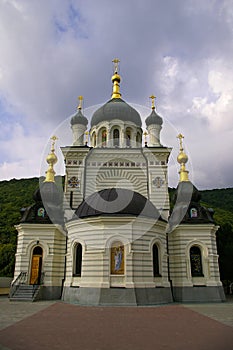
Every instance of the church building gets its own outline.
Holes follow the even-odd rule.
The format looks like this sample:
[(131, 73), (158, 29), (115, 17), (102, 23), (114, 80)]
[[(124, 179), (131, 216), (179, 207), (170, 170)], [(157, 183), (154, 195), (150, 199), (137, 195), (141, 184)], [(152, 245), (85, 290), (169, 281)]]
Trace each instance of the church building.
[[(115, 58), (111, 99), (93, 113), (89, 126), (82, 107), (82, 96), (76, 113), (70, 119), (73, 136), (73, 144), (61, 148), (64, 158), (66, 170), (64, 192), (56, 184), (54, 167), (57, 161), (55, 146), (56, 137), (52, 138), (51, 152), (46, 159), (49, 165), (45, 178), (34, 195), (35, 204), (23, 210), (21, 220), (17, 227), (18, 237), (14, 280), (12, 284), (10, 296), (11, 300), (61, 299), (67, 302), (83, 305), (151, 305), (176, 302), (219, 302), (225, 300), (222, 284), (220, 280), (216, 242), (216, 232), (218, 228), (214, 222), (212, 210), (202, 206), (200, 193), (190, 181), (186, 167), (188, 159), (183, 147), (183, 136), (179, 134), (180, 151), (177, 160), (180, 165), (180, 179), (171, 205), (169, 199), (167, 174), (171, 148), (161, 144), (160, 137), (163, 121), (156, 111), (153, 96), (151, 112), (145, 121), (146, 131), (142, 131), (142, 121), (139, 112), (122, 99), (120, 91), (120, 77), (118, 67), (119, 60)], [(149, 138), (143, 145), (143, 135)]]

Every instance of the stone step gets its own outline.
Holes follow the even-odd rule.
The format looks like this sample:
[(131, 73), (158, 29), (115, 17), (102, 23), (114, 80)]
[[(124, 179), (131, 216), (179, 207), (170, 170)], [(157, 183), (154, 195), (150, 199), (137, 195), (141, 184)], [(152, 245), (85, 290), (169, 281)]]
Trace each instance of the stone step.
[(34, 301), (35, 298), (39, 290), (40, 286), (26, 285), (20, 285), (16, 291), (15, 291), (14, 295), (10, 297), (10, 300), (13, 301)]

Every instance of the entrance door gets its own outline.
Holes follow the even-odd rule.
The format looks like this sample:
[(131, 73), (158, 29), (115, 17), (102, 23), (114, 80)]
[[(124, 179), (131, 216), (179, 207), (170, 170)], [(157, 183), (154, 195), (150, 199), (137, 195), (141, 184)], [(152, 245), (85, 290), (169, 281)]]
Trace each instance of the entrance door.
[(31, 268), (30, 284), (40, 284), (41, 275), (42, 265), (42, 261), (43, 251), (41, 247), (38, 246), (34, 248), (32, 257)]

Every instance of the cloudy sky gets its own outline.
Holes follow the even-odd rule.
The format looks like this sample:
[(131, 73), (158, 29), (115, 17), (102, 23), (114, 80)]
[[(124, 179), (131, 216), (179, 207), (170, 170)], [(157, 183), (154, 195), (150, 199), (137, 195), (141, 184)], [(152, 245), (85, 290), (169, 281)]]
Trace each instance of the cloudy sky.
[(173, 147), (170, 164), (169, 186), (176, 186), (178, 178), (176, 160), (178, 148), (177, 133), (182, 132), (185, 137), (185, 149), (189, 156), (188, 168), (192, 180), (199, 189), (212, 188), (233, 187), (233, 163), (232, 159), (233, 133), (233, 0), (98, 0), (0, 0), (0, 180), (6, 179), (39, 176), (44, 171), (48, 140), (55, 132), (59, 138), (57, 145), (59, 161), (56, 167), (56, 173), (63, 173), (63, 164), (59, 147), (72, 143), (72, 136), (69, 124), (70, 115), (74, 113), (77, 105), (77, 95), (84, 95), (85, 114), (90, 117), (96, 105), (106, 102), (111, 94), (112, 58), (120, 57), (121, 90), (123, 99), (130, 103), (143, 106), (142, 120), (150, 113), (149, 95), (155, 94), (157, 111), (165, 119), (161, 134), (162, 144)]

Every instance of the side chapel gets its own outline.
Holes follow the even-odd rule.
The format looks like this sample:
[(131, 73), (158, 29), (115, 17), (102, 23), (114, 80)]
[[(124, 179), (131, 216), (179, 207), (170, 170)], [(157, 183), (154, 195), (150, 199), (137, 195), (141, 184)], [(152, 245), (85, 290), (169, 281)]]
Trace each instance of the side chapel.
[[(121, 78), (118, 71), (119, 59), (114, 59), (113, 89), (111, 99), (93, 113), (89, 127), (82, 106), (82, 96), (76, 113), (70, 119), (73, 136), (73, 144), (62, 148), (66, 169), (64, 195), (56, 184), (54, 166), (57, 161), (55, 150), (56, 137), (53, 137), (51, 151), (47, 158), (49, 166), (45, 178), (34, 195), (35, 204), (23, 210), (21, 221), (16, 227), (18, 231), (18, 238), (14, 279), (10, 296), (12, 300), (61, 299), (67, 302), (83, 305), (150, 305), (175, 302), (217, 302), (224, 301), (225, 297), (220, 279), (215, 235), (218, 228), (214, 222), (212, 211), (202, 206), (200, 202), (201, 196), (196, 187), (190, 182), (186, 165), (188, 158), (184, 151), (182, 134), (178, 135), (180, 150), (177, 160), (180, 165), (180, 180), (176, 189), (171, 210), (169, 200), (167, 176), (169, 156), (172, 149), (161, 144), (160, 137), (163, 121), (156, 111), (153, 95), (151, 114), (145, 119), (146, 131), (143, 133), (140, 113), (122, 99), (120, 91)], [(148, 142), (142, 143), (143, 134), (148, 136)]]

